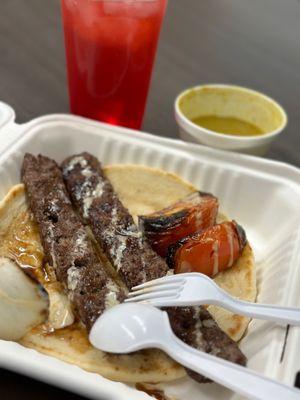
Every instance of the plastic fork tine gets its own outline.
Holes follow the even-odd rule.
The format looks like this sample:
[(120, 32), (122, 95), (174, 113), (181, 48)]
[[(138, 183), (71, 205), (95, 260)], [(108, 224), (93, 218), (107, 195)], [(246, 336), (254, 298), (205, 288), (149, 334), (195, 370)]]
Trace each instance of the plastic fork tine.
[(300, 326), (300, 308), (293, 308), (247, 302), (231, 296), (227, 293), (208, 277), (198, 273), (186, 273), (184, 274), (164, 277), (135, 287), (125, 302), (129, 302), (146, 303), (153, 306), (160, 307), (167, 307), (194, 306), (206, 304), (211, 304), (219, 306), (239, 315), (243, 315), (252, 318), (258, 318), (277, 322), (284, 325), (288, 324), (298, 326)]
[(157, 279), (147, 282), (143, 284), (132, 287), (131, 291), (134, 291), (148, 287), (159, 285), (171, 282), (173, 283), (177, 283), (181, 284), (184, 283), (184, 278), (181, 277), (177, 275), (170, 275), (172, 276), (167, 276)]
[(131, 297), (149, 293), (156, 293), (161, 291), (170, 290), (174, 290), (178, 291), (179, 294), (181, 286), (180, 284), (170, 283), (168, 284), (163, 284), (155, 286), (148, 287), (138, 290), (131, 292), (128, 295), (128, 297)]
[(133, 297), (126, 299), (125, 302), (136, 302), (148, 300), (152, 299), (156, 299), (157, 300), (161, 298), (176, 298), (179, 296), (179, 292), (176, 290), (172, 290), (168, 291), (166, 290), (164, 291), (152, 293), (149, 293)]

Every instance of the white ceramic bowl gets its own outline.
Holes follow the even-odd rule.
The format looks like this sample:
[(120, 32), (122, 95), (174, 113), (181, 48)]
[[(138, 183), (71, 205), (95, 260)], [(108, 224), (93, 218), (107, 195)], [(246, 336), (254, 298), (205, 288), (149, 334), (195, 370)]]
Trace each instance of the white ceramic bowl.
[[(178, 124), (180, 137), (184, 140), (191, 142), (203, 144), (211, 147), (256, 155), (263, 155), (268, 149), (272, 141), (283, 131), (287, 124), (287, 116), (285, 111), (279, 104), (269, 97), (259, 92), (238, 86), (219, 84), (210, 84), (187, 89), (176, 98), (175, 105), (175, 117)], [(226, 117), (231, 117), (246, 121), (261, 128), (264, 134), (256, 136), (240, 136), (217, 133), (200, 126), (193, 123), (192, 120), (198, 117), (212, 115)]]

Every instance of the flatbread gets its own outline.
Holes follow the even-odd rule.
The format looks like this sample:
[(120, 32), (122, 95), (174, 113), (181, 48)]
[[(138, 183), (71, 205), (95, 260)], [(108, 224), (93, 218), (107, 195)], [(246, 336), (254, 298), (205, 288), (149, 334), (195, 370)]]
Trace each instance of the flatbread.
[[(85, 329), (79, 324), (74, 324), (68, 327), (50, 332), (44, 324), (29, 331), (20, 341), (21, 344), (75, 365), (89, 371), (98, 373), (105, 377), (113, 380), (133, 383), (144, 382), (165, 382), (177, 379), (185, 375), (185, 370), (162, 352), (158, 350), (148, 350), (129, 355), (108, 355), (94, 348), (89, 344)], [(139, 214), (145, 215), (161, 209), (168, 206), (196, 190), (192, 185), (175, 175), (156, 169), (141, 166), (127, 165), (114, 165), (105, 168), (105, 173), (112, 183), (121, 200), (131, 213), (136, 221)], [(39, 240), (37, 228), (28, 211), (25, 200), (25, 194), (23, 185), (16, 185), (0, 204), (0, 236), (3, 240), (0, 246), (0, 255), (9, 257), (17, 262), (20, 266), (30, 268), (41, 268), (42, 258), (42, 248)], [(255, 271), (251, 247), (247, 246), (238, 262), (230, 269), (216, 276), (216, 282), (227, 291), (244, 300), (254, 300), (256, 293)], [(210, 305), (209, 309), (222, 329), (236, 341), (245, 333), (249, 320)], [(26, 246), (26, 254), (22, 253), (13, 238), (21, 238), (22, 244)]]
[[(156, 169), (140, 166), (115, 165), (106, 167), (105, 171), (108, 177), (111, 181), (121, 200), (126, 206), (137, 222), (137, 215), (146, 215), (166, 207), (172, 204), (196, 190), (194, 186), (173, 174)], [(249, 244), (247, 244), (242, 254), (233, 267), (218, 274), (214, 279), (217, 284), (230, 294), (242, 300), (255, 302), (256, 296), (256, 273), (253, 253)], [(245, 332), (249, 323), (250, 319), (242, 316), (236, 315), (228, 311), (216, 306), (208, 306), (209, 311), (223, 331), (234, 340), (237, 341), (241, 339)], [(227, 219), (223, 214), (219, 214), (218, 219), (219, 222)]]
[[(256, 275), (253, 252), (249, 244), (247, 244), (242, 254), (237, 261), (234, 266), (229, 269), (219, 273), (213, 280), (222, 288), (233, 296), (242, 300), (247, 301), (255, 302), (257, 293), (256, 288)], [(211, 305), (207, 307), (209, 311), (223, 331), (235, 341), (239, 341), (245, 333), (251, 318), (249, 318), (234, 314), (231, 312), (219, 307)]]

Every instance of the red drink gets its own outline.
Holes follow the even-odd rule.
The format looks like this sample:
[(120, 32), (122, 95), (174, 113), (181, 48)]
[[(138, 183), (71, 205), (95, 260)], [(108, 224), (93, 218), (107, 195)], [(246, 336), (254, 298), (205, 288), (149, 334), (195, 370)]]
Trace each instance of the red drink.
[(160, 30), (165, 11), (167, 0), (62, 0), (62, 7), (64, 23), (69, 88), (71, 111), (76, 114), (110, 123), (138, 129), (141, 127)]

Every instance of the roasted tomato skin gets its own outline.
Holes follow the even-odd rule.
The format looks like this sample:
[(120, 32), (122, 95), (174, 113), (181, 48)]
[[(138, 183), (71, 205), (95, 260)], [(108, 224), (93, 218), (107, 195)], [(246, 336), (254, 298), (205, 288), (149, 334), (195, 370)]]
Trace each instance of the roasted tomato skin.
[(208, 193), (202, 192), (195, 192), (171, 206), (153, 214), (139, 217), (139, 225), (142, 230), (155, 251), (164, 258), (167, 254), (168, 247), (183, 238), (194, 233), (214, 225), (215, 224), (219, 206), (217, 198)]
[(212, 277), (218, 273), (231, 267), (241, 254), (247, 241), (244, 229), (234, 221), (227, 221), (216, 225), (201, 232), (188, 236), (169, 248), (167, 258), (168, 265), (175, 269), (175, 273), (198, 272), (205, 274)]

